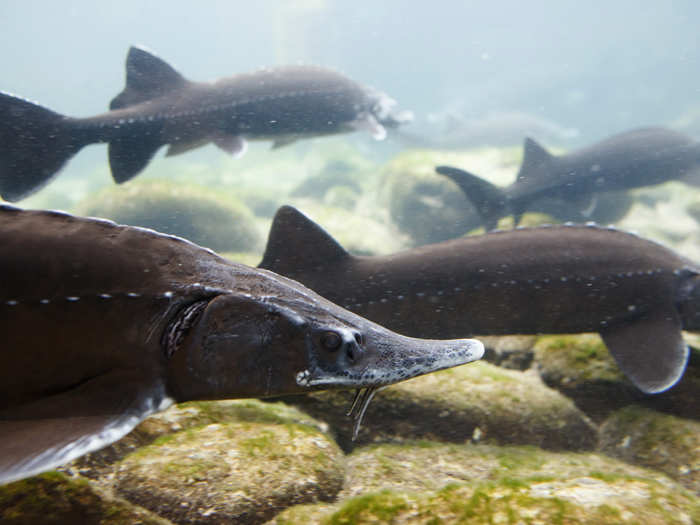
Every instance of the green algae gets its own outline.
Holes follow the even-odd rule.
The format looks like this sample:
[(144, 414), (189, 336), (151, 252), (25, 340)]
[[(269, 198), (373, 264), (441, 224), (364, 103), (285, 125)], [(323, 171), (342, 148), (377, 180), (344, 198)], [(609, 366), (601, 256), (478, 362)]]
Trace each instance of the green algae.
[(177, 235), (217, 251), (252, 251), (260, 244), (260, 237), (251, 212), (235, 195), (192, 184), (180, 184), (167, 180), (137, 180), (123, 186), (112, 186), (86, 198), (74, 208), (77, 214), (109, 218), (119, 223), (150, 228), (160, 232)]
[(0, 522), (5, 525), (40, 523), (49, 525), (71, 523), (111, 525), (137, 523), (147, 524), (166, 523), (162, 519), (124, 501), (109, 497), (92, 487), (87, 480), (80, 478), (70, 478), (60, 472), (49, 472), (9, 484), (0, 486)]

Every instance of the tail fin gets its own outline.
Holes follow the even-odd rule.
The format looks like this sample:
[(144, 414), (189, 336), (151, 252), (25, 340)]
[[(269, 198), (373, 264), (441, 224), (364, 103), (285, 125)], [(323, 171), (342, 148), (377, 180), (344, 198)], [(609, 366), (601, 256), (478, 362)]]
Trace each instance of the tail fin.
[(11, 202), (17, 201), (38, 190), (49, 182), (69, 159), (87, 143), (78, 139), (69, 124), (70, 119), (31, 102), (5, 93), (0, 93), (0, 197)]
[(458, 185), (470, 202), (475, 206), (487, 229), (491, 229), (495, 228), (499, 219), (510, 212), (508, 198), (504, 191), (487, 181), (469, 172), (452, 167), (446, 166), (437, 166), (436, 172), (449, 178)]

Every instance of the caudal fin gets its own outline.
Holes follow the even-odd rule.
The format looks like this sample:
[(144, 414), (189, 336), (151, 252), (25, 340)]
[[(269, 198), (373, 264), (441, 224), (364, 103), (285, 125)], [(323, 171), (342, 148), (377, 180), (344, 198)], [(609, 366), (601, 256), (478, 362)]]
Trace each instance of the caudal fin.
[(63, 166), (86, 142), (79, 138), (70, 123), (70, 119), (29, 101), (4, 93), (0, 93), (0, 196), (7, 201), (17, 201), (37, 191), (51, 180)]
[(499, 219), (504, 216), (510, 214), (508, 198), (504, 191), (487, 181), (471, 173), (457, 168), (446, 166), (437, 166), (436, 172), (449, 178), (458, 185), (468, 199), (475, 207), (482, 219), (487, 229), (491, 229), (495, 228)]

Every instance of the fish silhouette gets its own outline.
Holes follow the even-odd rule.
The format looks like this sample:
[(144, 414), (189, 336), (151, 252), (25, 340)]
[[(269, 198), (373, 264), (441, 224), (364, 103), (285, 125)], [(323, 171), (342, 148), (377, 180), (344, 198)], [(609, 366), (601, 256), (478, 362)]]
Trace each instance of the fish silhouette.
[(538, 211), (537, 203), (543, 204), (546, 199), (558, 199), (569, 203), (584, 216), (591, 216), (596, 206), (596, 196), (601, 193), (658, 184), (671, 180), (680, 180), (700, 186), (700, 143), (677, 132), (662, 128), (642, 128), (615, 135), (591, 146), (559, 156), (552, 155), (533, 139), (525, 139), (523, 161), (515, 182), (503, 189), (471, 173), (454, 167), (438, 166), (436, 171), (454, 181), (476, 208), (488, 230), (494, 228), (500, 218), (513, 214), (516, 225), (525, 211)]
[(457, 337), (485, 335), (598, 332), (623, 372), (645, 393), (659, 393), (673, 386), (685, 371), (689, 353), (680, 330), (700, 330), (700, 268), (693, 262), (656, 243), (622, 231), (590, 225), (569, 225), (516, 229), (460, 238), (384, 256), (352, 256), (318, 225), (290, 206), (283, 206), (275, 216), (260, 266), (297, 280), (337, 304), (400, 333), (417, 337)]
[(335, 134), (365, 128), (378, 140), (386, 137), (386, 127), (394, 127), (413, 118), (409, 112), (394, 112), (395, 101), (384, 94), (363, 86), (332, 70), (313, 66), (286, 66), (237, 75), (210, 83), (189, 81), (163, 60), (138, 47), (130, 47), (126, 62), (126, 88), (111, 101), (109, 112), (89, 118), (69, 118), (10, 94), (0, 93), (0, 195), (7, 201), (17, 201), (36, 191), (49, 182), (68, 160), (87, 144), (108, 142), (110, 167), (115, 182), (122, 183), (131, 179), (144, 169), (160, 147), (168, 145), (167, 155), (176, 155), (212, 142), (233, 156), (245, 153), (248, 140), (272, 140), (275, 148), (302, 138)]

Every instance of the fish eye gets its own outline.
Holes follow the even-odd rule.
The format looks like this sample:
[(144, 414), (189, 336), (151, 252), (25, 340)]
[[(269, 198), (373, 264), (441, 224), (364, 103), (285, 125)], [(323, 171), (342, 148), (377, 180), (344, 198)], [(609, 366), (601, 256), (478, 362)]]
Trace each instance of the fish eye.
[(342, 337), (338, 333), (331, 331), (327, 331), (321, 335), (320, 340), (321, 345), (327, 350), (332, 351), (336, 351), (341, 347), (342, 343)]

